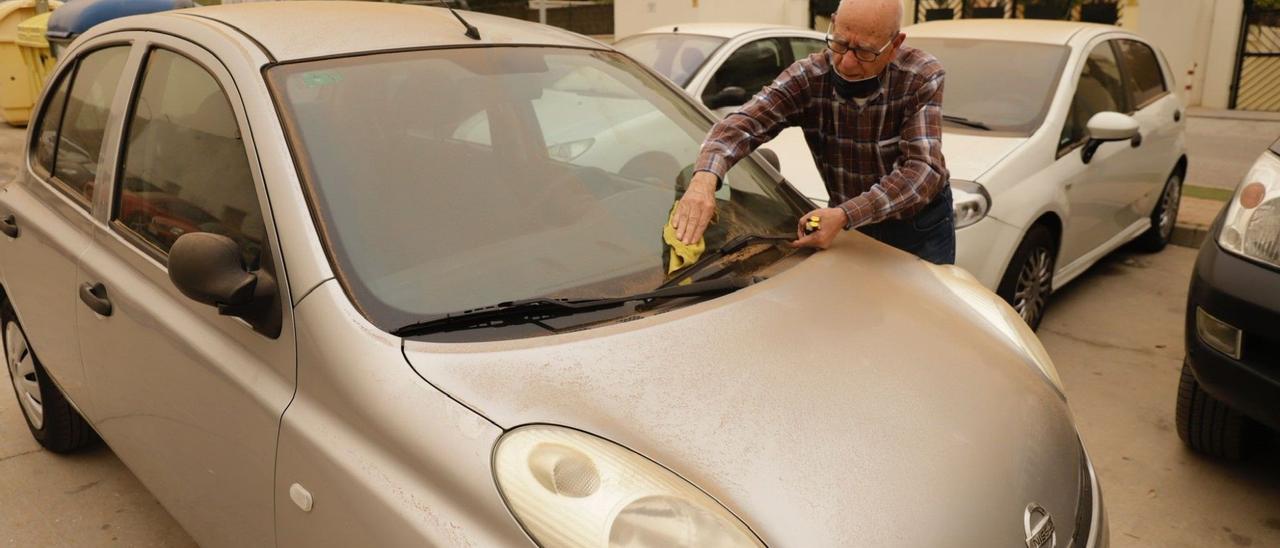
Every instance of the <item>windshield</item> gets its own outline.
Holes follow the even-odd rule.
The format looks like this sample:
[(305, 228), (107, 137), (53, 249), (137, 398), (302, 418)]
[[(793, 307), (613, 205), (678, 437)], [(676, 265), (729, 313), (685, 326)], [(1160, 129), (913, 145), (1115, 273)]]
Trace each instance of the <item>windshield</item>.
[[(268, 71), (326, 242), (344, 287), (372, 322), (389, 331), (425, 317), (517, 300), (541, 297), (615, 298), (650, 290), (668, 281), (669, 250), (662, 231), (711, 123), (689, 101), (626, 58), (616, 53), (563, 48), (492, 47), (400, 52), (282, 65)], [(749, 160), (731, 170), (718, 193), (718, 220), (707, 230), (706, 245), (711, 250), (742, 234), (794, 234), (802, 199)], [(773, 246), (780, 259), (786, 246)]]
[(648, 34), (636, 35), (619, 41), (613, 46), (652, 68), (682, 87), (686, 86), (711, 55), (727, 39), (719, 37), (671, 33), (673, 34)]
[[(908, 38), (907, 44), (934, 55), (946, 69), (946, 76), (943, 109), (944, 114), (983, 123), (995, 131), (1013, 132), (1024, 135), (1031, 135), (1043, 122), (1060, 79), (1069, 51), (1067, 46), (1006, 41), (963, 39)], [(1017, 70), (1009, 68), (1009, 60), (1016, 60)]]

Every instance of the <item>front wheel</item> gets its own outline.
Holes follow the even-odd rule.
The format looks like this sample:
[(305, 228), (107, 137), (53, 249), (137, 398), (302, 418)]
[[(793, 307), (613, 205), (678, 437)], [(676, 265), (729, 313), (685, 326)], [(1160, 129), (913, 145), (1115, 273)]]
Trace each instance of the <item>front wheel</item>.
[(1179, 384), (1176, 411), (1176, 423), (1179, 436), (1187, 446), (1196, 451), (1207, 455), (1234, 460), (1241, 458), (1245, 452), (1247, 419), (1236, 411), (1207, 393), (1200, 385), (1189, 367), (1184, 363)]
[(1056, 252), (1053, 237), (1049, 229), (1041, 225), (1036, 225), (1031, 228), (1017, 248), (997, 290), (997, 294), (1006, 300), (1032, 329), (1037, 329), (1043, 318), (1051, 296)]
[(70, 404), (52, 381), (34, 353), (22, 327), (8, 302), (0, 302), (0, 331), (3, 335), (5, 360), (13, 388), (24, 417), (35, 440), (48, 450), (57, 453), (66, 453), (74, 451), (92, 442), (96, 435), (88, 424)]
[(1182, 187), (1182, 178), (1178, 173), (1174, 173), (1168, 179), (1160, 197), (1151, 215), (1151, 227), (1135, 241), (1135, 245), (1141, 250), (1154, 253), (1162, 250), (1171, 240), (1174, 230), (1179, 209)]

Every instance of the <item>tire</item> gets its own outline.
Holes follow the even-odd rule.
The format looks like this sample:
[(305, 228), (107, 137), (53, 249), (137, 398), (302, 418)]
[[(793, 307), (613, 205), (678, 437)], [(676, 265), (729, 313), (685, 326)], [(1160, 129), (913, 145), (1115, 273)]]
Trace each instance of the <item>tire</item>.
[(1189, 367), (1184, 362), (1179, 385), (1176, 412), (1177, 432), (1187, 446), (1196, 451), (1207, 455), (1234, 460), (1240, 459), (1245, 453), (1247, 418), (1203, 390)]
[(0, 333), (3, 337), (5, 365), (21, 410), (33, 437), (41, 446), (55, 453), (70, 453), (95, 441), (97, 436), (89, 425), (71, 405), (53, 382), (31, 349), (24, 332), (7, 300), (0, 300)]
[(1182, 185), (1182, 175), (1176, 172), (1169, 177), (1153, 210), (1151, 216), (1151, 227), (1134, 241), (1134, 245), (1138, 250), (1152, 253), (1162, 251), (1172, 239), (1180, 204)]
[(1010, 263), (997, 289), (997, 294), (1012, 306), (1033, 330), (1038, 328), (1048, 306), (1052, 291), (1052, 281), (1056, 260), (1056, 247), (1054, 238), (1050, 230), (1042, 225), (1034, 225), (1026, 234), (1016, 250)]

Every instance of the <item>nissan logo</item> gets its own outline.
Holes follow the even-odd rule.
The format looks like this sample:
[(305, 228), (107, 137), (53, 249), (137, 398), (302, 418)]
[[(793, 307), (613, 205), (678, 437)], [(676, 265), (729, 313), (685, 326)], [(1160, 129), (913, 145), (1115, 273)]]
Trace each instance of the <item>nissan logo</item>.
[(1024, 530), (1026, 534), (1026, 548), (1056, 548), (1056, 532), (1052, 517), (1042, 506), (1033, 502), (1027, 506), (1024, 515)]

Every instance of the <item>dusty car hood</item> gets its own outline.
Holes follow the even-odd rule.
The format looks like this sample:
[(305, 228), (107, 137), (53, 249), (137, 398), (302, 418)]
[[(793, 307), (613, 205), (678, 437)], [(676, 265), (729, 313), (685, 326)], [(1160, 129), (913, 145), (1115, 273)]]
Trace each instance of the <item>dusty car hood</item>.
[(850, 232), (832, 250), (817, 253), (774, 277), (730, 295), (663, 314), (576, 333), (498, 343), (440, 344), (406, 341), (406, 358), (427, 381), (505, 428), (536, 422), (571, 426), (623, 444), (676, 471), (724, 503), (773, 546), (1025, 546), (1023, 516), (1029, 502), (1044, 505), (1059, 526), (1059, 546), (1068, 543), (1077, 500), (1080, 450), (1067, 404), (1033, 367), (944, 287), (922, 261)]
[(949, 170), (953, 179), (973, 181), (989, 170), (1028, 140), (1023, 137), (1006, 137), (977, 134), (966, 132), (944, 131), (943, 138), (943, 153)]

